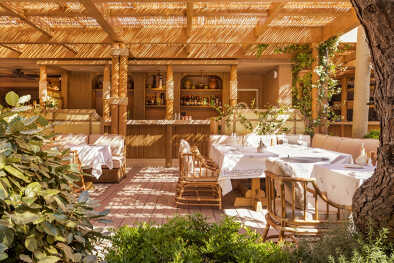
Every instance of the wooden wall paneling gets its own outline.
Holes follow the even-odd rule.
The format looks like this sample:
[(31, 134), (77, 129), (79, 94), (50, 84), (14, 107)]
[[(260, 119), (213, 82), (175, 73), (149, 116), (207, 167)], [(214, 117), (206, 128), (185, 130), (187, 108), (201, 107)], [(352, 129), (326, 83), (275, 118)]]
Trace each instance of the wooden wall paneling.
[(170, 167), (172, 166), (173, 148), (173, 131), (174, 127), (171, 125), (167, 125), (166, 128), (166, 142), (165, 146), (166, 152), (165, 165), (166, 167)]
[(174, 73), (174, 111), (175, 113), (179, 113), (181, 112), (180, 107), (180, 97), (181, 83), (182, 75), (179, 73)]
[(146, 97), (145, 90), (145, 74), (143, 73), (133, 73), (132, 75), (134, 82), (134, 101), (133, 106), (134, 110), (133, 115), (133, 119), (137, 120), (141, 120), (145, 119), (145, 95)]
[(222, 103), (223, 105), (231, 103), (230, 102), (230, 84), (229, 86), (230, 78), (230, 74), (227, 72), (221, 74), (223, 85), (222, 99)]
[(69, 72), (67, 71), (63, 71), (61, 74), (61, 91), (63, 99), (63, 108), (67, 109), (68, 107), (68, 98), (69, 80)]
[(93, 94), (92, 86), (93, 74), (88, 72), (73, 72), (75, 71), (69, 73), (69, 78), (68, 101), (68, 109), (92, 109), (92, 92)]

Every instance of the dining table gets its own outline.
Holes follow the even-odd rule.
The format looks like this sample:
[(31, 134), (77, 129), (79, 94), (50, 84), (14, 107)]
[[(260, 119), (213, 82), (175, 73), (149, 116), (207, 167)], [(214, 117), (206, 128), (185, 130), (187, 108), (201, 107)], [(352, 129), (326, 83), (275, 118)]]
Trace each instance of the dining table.
[(338, 204), (350, 206), (352, 205), (352, 199), (355, 192), (359, 186), (372, 176), (376, 167), (372, 165), (352, 165), (335, 163), (337, 164), (318, 164), (314, 166), (311, 177), (316, 179), (316, 183), (320, 190), (326, 193), (329, 200)]
[(76, 151), (81, 164), (83, 169), (91, 169), (91, 175), (98, 179), (102, 174), (102, 166), (104, 165), (111, 169), (113, 168), (112, 153), (109, 145), (93, 145), (81, 144), (79, 145), (70, 145), (69, 147), (71, 151)]
[(251, 189), (247, 191), (243, 197), (235, 198), (234, 207), (245, 206), (251, 206), (258, 211), (266, 202), (264, 191), (260, 189), (260, 179), (265, 177), (265, 173), (267, 162), (271, 165), (277, 166), (277, 168), (286, 170), (294, 176), (309, 178), (311, 176), (313, 168), (315, 164), (348, 163), (352, 163), (352, 156), (349, 154), (335, 152), (317, 148), (308, 147), (304, 145), (286, 144), (282, 144), (264, 148), (261, 152), (257, 152), (256, 147), (225, 144), (212, 144), (209, 153), (209, 157), (216, 162), (220, 170), (218, 182), (222, 189), (223, 196), (232, 191), (232, 185), (231, 180), (236, 179), (252, 179)]

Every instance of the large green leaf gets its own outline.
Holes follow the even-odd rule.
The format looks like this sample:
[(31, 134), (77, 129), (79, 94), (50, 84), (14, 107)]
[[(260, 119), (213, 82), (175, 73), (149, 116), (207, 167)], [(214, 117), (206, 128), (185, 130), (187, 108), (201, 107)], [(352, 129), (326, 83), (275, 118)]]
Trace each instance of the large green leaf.
[(56, 246), (62, 250), (66, 257), (66, 259), (71, 260), (69, 261), (75, 262), (75, 261), (72, 248), (69, 246), (63, 243), (57, 243)]
[(55, 263), (61, 260), (62, 259), (56, 256), (47, 256), (45, 257), (44, 257), (37, 262), (40, 263)]
[(18, 94), (14, 93), (16, 92), (10, 91), (12, 92), (8, 92), (5, 97), (5, 100), (8, 105), (15, 107), (18, 103), (19, 98)]
[(8, 258), (8, 255), (5, 253), (0, 253), (0, 261), (2, 261)]
[(34, 236), (28, 236), (30, 237), (26, 238), (25, 242), (25, 246), (29, 251), (33, 252), (37, 250), (38, 248), (38, 242)]
[(19, 259), (23, 261), (24, 262), (29, 263), (33, 263), (33, 262), (30, 256), (24, 254), (20, 254), (22, 255), (19, 255)]
[(24, 176), (24, 174), (22, 172), (15, 168), (9, 165), (6, 165), (4, 168), (5, 172), (6, 170), (7, 172), (15, 177), (16, 177), (22, 180), (27, 183), (31, 182), (30, 181), (30, 179), (28, 177)]
[(33, 213), (29, 211), (25, 211), (27, 212), (19, 213), (15, 213), (10, 215), (11, 219), (17, 224), (20, 225), (24, 225), (35, 222), (36, 221), (40, 219), (41, 219), (41, 215), (36, 213)]
[(55, 225), (48, 222), (43, 222), (41, 226), (42, 226), (43, 230), (49, 235), (55, 236), (55, 237), (59, 234), (58, 230)]
[(5, 188), (1, 182), (0, 183), (0, 200), (5, 200), (8, 196), (8, 192), (6, 188)]
[(1, 244), (3, 244), (8, 247), (10, 247), (12, 244), (14, 240), (14, 232), (9, 228), (2, 225), (0, 225), (0, 240)]
[(25, 196), (28, 197), (32, 198), (38, 195), (38, 194), (41, 190), (41, 186), (39, 182), (33, 182), (28, 185), (25, 190)]

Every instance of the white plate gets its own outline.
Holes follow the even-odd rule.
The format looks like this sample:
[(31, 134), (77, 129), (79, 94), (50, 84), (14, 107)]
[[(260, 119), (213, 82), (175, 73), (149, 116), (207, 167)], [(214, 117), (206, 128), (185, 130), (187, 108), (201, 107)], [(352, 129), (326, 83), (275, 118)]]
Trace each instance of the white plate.
[(366, 167), (356, 164), (345, 164), (344, 166), (345, 168), (356, 169), (363, 169)]

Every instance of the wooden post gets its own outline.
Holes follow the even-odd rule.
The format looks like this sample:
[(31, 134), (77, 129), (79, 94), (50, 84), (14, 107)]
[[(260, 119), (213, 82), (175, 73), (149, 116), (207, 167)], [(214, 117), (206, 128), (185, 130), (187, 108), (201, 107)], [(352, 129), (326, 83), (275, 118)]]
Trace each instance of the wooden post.
[(121, 50), (120, 55), (120, 73), (119, 94), (118, 94), (120, 99), (119, 110), (119, 134), (126, 136), (127, 126), (127, 112), (128, 98), (127, 93), (128, 71), (128, 49), (125, 44), (121, 44), (120, 47)]
[(114, 98), (118, 98), (119, 90), (119, 72), (120, 70), (119, 55), (116, 54), (116, 50), (119, 50), (119, 44), (115, 43), (113, 46), (112, 63), (112, 76), (111, 95), (111, 99), (112, 97), (111, 104), (111, 133), (113, 134), (117, 134), (119, 133), (119, 129), (118, 125), (119, 123), (119, 119), (118, 104), (114, 103)]
[(68, 97), (69, 79), (69, 72), (67, 71), (63, 71), (61, 74), (61, 90), (63, 101), (63, 108), (66, 109), (68, 108)]
[(366, 43), (365, 34), (363, 27), (359, 25), (358, 29), (356, 51), (356, 65), (354, 87), (353, 115), (352, 137), (357, 138), (361, 138), (365, 136), (368, 132), (368, 117), (369, 105), (368, 105), (370, 94), (370, 56), (368, 44)]
[(109, 100), (111, 96), (111, 78), (110, 65), (108, 64), (107, 63), (104, 67), (103, 86), (103, 91), (102, 95), (103, 101), (103, 118), (104, 122), (107, 122), (111, 120), (110, 111), (111, 113), (111, 106)]
[(166, 118), (167, 120), (171, 120), (173, 119), (174, 111), (174, 84), (173, 69), (172, 65), (168, 65), (167, 68), (167, 72), (166, 91)]
[[(318, 44), (314, 43), (312, 45), (312, 57), (314, 60), (312, 64), (312, 84), (314, 85), (312, 88), (312, 100), (311, 104), (312, 108), (312, 120), (314, 121), (318, 119), (319, 111), (319, 105), (318, 107), (319, 102), (318, 87), (317, 89), (316, 85), (318, 81), (318, 76), (316, 72), (315, 73), (315, 69), (318, 65)], [(314, 130), (315, 133), (319, 133), (319, 127), (315, 127)]]
[(45, 103), (45, 99), (47, 95), (47, 88), (48, 84), (47, 77), (47, 66), (45, 65), (41, 65), (40, 68), (40, 72), (39, 91), (39, 102), (41, 106), (44, 106)]
[(237, 71), (237, 65), (231, 65), (230, 78), (230, 104), (231, 106), (235, 106), (237, 103), (237, 92), (238, 88)]
[[(347, 117), (347, 77), (344, 77), (341, 81), (341, 88), (342, 86), (341, 93), (341, 120), (342, 122), (346, 122), (348, 120)], [(341, 137), (344, 137), (345, 133), (345, 125), (342, 124), (340, 127), (341, 131)]]

